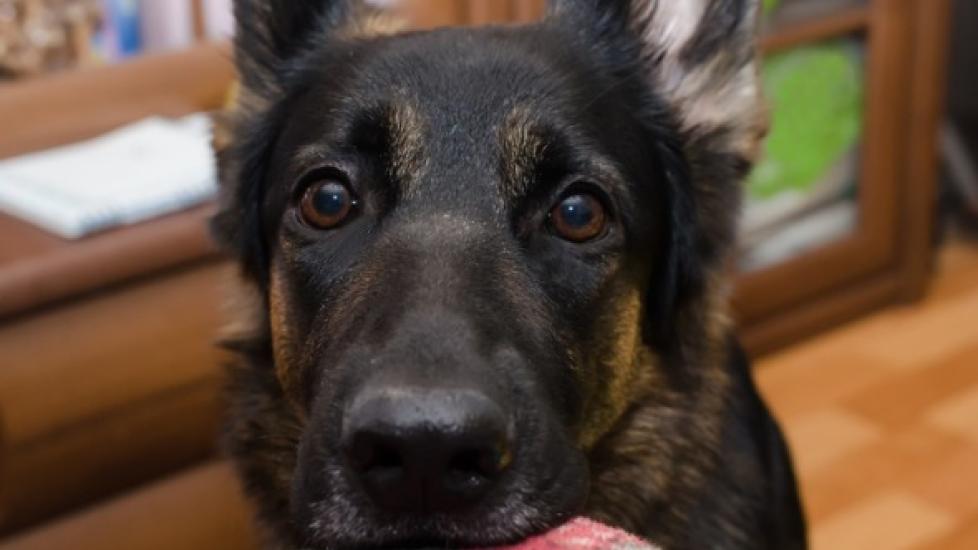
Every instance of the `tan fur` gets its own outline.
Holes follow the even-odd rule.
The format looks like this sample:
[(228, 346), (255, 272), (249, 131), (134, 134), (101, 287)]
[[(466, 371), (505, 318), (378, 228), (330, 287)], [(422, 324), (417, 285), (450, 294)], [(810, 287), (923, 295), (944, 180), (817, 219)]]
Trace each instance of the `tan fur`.
[(653, 353), (643, 345), (641, 332), (644, 296), (635, 288), (624, 288), (616, 291), (617, 296), (607, 301), (608, 308), (600, 315), (595, 333), (599, 337), (589, 345), (596, 346), (596, 355), (602, 358), (600, 364), (589, 370), (592, 380), (584, 380), (582, 386), (595, 389), (585, 406), (584, 424), (580, 428), (578, 440), (582, 448), (589, 449), (601, 438), (642, 395), (643, 389), (652, 383), (648, 378), (656, 372), (658, 367)]
[(269, 320), (276, 374), (280, 383), (285, 390), (286, 395), (293, 399), (300, 394), (301, 375), (299, 365), (296, 360), (296, 354), (300, 350), (294, 334), (292, 317), (289, 313), (289, 302), (287, 286), (281, 274), (281, 268), (277, 265), (273, 265), (270, 276), (269, 297)]
[(530, 178), (535, 170), (534, 164), (541, 158), (545, 151), (546, 143), (534, 128), (532, 112), (529, 106), (517, 106), (510, 113), (498, 131), (499, 140), (502, 153), (502, 164), (506, 173), (503, 179), (504, 189), (504, 194), (511, 198), (516, 198), (522, 196), (533, 182)]
[(427, 158), (424, 152), (424, 146), (426, 139), (426, 125), (419, 112), (408, 99), (402, 98), (392, 106), (388, 116), (388, 120), (392, 152), (391, 171), (391, 176), (399, 182), (405, 195), (410, 196), (417, 187), (418, 181), (423, 178), (427, 170)]
[[(649, 503), (643, 500), (653, 495), (668, 504), (663, 513), (675, 516), (667, 523), (677, 526), (689, 524), (685, 500), (704, 491), (705, 473), (713, 470), (719, 457), (709, 450), (720, 448), (721, 427), (730, 381), (726, 368), (726, 335), (730, 325), (726, 310), (726, 283), (718, 275), (701, 301), (689, 305), (680, 322), (691, 330), (685, 335), (689, 364), (682, 367), (697, 375), (696, 392), (674, 392), (655, 378), (659, 370), (653, 354), (647, 350), (640, 355), (643, 376), (634, 382), (636, 393), (644, 394), (591, 451), (592, 475), (592, 491), (588, 504), (588, 516), (635, 532), (642, 532)], [(682, 543), (663, 532), (656, 541), (666, 547), (681, 547)]]

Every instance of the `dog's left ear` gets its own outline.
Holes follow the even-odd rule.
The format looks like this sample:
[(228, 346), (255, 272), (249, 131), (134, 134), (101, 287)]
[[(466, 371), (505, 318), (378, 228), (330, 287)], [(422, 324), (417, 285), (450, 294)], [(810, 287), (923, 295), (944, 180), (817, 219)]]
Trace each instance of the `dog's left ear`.
[(593, 51), (629, 74), (640, 73), (651, 95), (666, 106), (668, 121), (678, 138), (674, 144), (657, 144), (669, 184), (670, 232), (668, 257), (648, 299), (648, 315), (658, 341), (674, 342), (683, 320), (677, 317), (686, 303), (703, 297), (710, 280), (724, 267), (735, 240), (742, 182), (755, 161), (768, 128), (767, 110), (762, 95), (756, 41), (760, 18), (760, 0), (551, 0), (549, 19), (587, 39)]
[(651, 88), (670, 105), (681, 130), (690, 137), (720, 129), (726, 130), (730, 139), (725, 149), (753, 160), (767, 127), (758, 77), (756, 40), (760, 17), (760, 0), (550, 0), (549, 16), (574, 26), (579, 33), (590, 34), (595, 44), (613, 43), (635, 57), (639, 71), (646, 73)]

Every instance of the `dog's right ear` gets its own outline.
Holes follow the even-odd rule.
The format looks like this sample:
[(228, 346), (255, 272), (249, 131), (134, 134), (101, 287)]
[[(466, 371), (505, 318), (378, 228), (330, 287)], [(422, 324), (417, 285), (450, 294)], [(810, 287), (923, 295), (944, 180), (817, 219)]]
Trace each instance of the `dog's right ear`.
[(236, 61), (243, 86), (247, 91), (270, 100), (279, 91), (291, 61), (317, 40), (324, 40), (350, 20), (357, 4), (356, 0), (234, 0), (234, 13), (237, 23), (234, 43)]
[(306, 52), (342, 33), (356, 19), (365, 15), (358, 0), (234, 0), (234, 14), (237, 20), (234, 47), (239, 84), (232, 112), (223, 114), (215, 119), (215, 150), (218, 160), (220, 187), (218, 211), (211, 221), (212, 234), (224, 250), (235, 257), (247, 278), (264, 286), (268, 279), (269, 255), (261, 215), (265, 184), (264, 180), (270, 144), (274, 142), (279, 129), (273, 111), (287, 93), (287, 81), (297, 62)]

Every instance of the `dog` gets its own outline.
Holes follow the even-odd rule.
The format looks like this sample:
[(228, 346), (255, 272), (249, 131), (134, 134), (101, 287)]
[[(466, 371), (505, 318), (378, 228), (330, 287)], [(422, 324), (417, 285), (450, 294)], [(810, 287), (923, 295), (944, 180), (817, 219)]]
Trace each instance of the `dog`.
[(213, 233), (240, 267), (241, 309), (224, 341), (236, 354), (231, 370), (226, 447), (257, 510), (271, 549), (481, 548), (514, 543), (582, 515), (624, 529), (667, 549), (806, 549), (806, 529), (789, 453), (777, 424), (759, 396), (729, 319), (727, 266), (733, 249), (742, 182), (754, 163), (767, 129), (755, 44), (761, 0), (552, 0), (542, 21), (522, 25), (407, 32), (382, 14), (351, 0), (236, 0), (235, 56), (241, 89), (219, 158), (221, 190)]

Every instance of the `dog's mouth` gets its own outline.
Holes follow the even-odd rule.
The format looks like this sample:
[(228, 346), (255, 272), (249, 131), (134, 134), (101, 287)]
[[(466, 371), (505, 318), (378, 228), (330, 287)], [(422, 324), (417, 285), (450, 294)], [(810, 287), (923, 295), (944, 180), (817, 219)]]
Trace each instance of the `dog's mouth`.
[[(429, 503), (412, 505), (405, 503), (398, 507), (379, 501), (345, 469), (331, 469), (336, 476), (324, 483), (316, 493), (305, 495), (306, 500), (298, 502), (295, 519), (301, 527), (300, 536), (308, 550), (332, 550), (449, 548), (480, 549), (504, 547), (518, 543), (556, 527), (576, 516), (583, 510), (589, 486), (586, 463), (581, 453), (571, 450), (564, 457), (537, 455), (536, 460), (518, 459), (496, 480), (491, 490), (477, 500), (432, 508)], [(315, 502), (308, 500), (314, 494)]]
[(522, 472), (515, 473), (482, 502), (454, 511), (422, 512), (403, 509), (397, 512), (379, 507), (376, 502), (364, 497), (367, 493), (361, 488), (346, 486), (338, 492), (314, 504), (299, 507), (306, 510), (297, 518), (305, 527), (303, 535), (308, 550), (414, 549), (438, 548), (485, 549), (510, 546), (559, 526), (582, 511), (587, 492), (587, 476), (577, 460), (571, 460), (546, 479), (534, 478)]
[[(447, 517), (408, 518), (337, 532), (319, 532), (308, 538), (302, 548), (309, 550), (352, 550), (385, 549), (409, 550), (420, 549), (488, 549), (506, 547), (519, 543), (563, 524), (572, 514), (560, 514), (544, 519), (534, 511), (515, 510), (488, 514), (485, 518), (460, 520)], [(317, 526), (314, 521), (313, 532)]]

